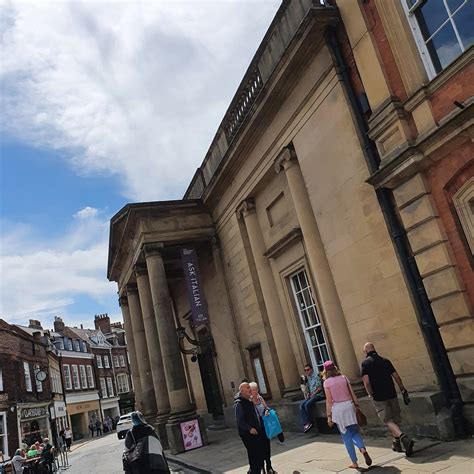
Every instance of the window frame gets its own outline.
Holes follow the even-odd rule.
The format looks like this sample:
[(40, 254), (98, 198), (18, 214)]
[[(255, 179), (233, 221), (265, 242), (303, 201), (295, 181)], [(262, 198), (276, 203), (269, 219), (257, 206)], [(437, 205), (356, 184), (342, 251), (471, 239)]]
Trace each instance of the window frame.
[(108, 394), (109, 392), (109, 397), (114, 397), (114, 390), (112, 377), (106, 377), (107, 386)]
[[(74, 388), (74, 390), (80, 390), (81, 388), (78, 365), (77, 364), (73, 364), (71, 365), (72, 379), (72, 384)], [(77, 379), (77, 383), (76, 385), (76, 381)]]
[(8, 412), (6, 411), (0, 411), (0, 423), (2, 423), (3, 427), (2, 433), (0, 433), (0, 437), (3, 437), (3, 443), (4, 450), (3, 452), (5, 459), (9, 459), (8, 442), (8, 435), (7, 420)]
[(93, 370), (91, 365), (87, 365), (86, 367), (87, 379), (89, 388), (95, 388), (95, 383), (93, 375)]
[(123, 373), (121, 373), (117, 375), (117, 394), (122, 394), (131, 392), (130, 391), (130, 387), (128, 375)]
[(24, 376), (26, 391), (29, 392), (33, 392), (30, 367), (29, 363), (25, 361), (23, 361), (23, 366)]
[(120, 361), (120, 366), (122, 367), (126, 367), (125, 357), (122, 353), (119, 357)]
[(110, 364), (109, 357), (106, 355), (103, 356), (104, 362), (104, 368), (110, 368)]
[(72, 377), (71, 372), (71, 368), (69, 364), (65, 364), (63, 365), (64, 385), (66, 390), (73, 390)]
[(115, 355), (113, 357), (113, 362), (114, 368), (120, 368), (119, 356)]
[(100, 377), (99, 379), (100, 389), (102, 393), (102, 398), (108, 398), (107, 387), (106, 378), (104, 377)]
[(80, 342), (80, 341), (76, 339), (74, 340), (73, 341), (73, 347), (75, 352), (79, 352), (81, 351)]
[(96, 362), (97, 368), (103, 369), (101, 368), (103, 368), (102, 357), (101, 355), (96, 355)]
[(85, 365), (80, 365), (79, 368), (80, 380), (82, 389), (87, 389), (88, 387), (88, 383)]

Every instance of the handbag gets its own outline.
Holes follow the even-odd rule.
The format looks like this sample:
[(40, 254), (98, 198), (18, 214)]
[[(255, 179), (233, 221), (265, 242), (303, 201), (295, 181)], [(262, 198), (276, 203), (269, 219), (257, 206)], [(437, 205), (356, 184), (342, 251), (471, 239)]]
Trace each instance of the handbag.
[(262, 418), (264, 425), (264, 429), (269, 440), (275, 437), (283, 431), (277, 414), (274, 409), (269, 409), (267, 415)]
[[(366, 426), (367, 424), (367, 418), (360, 408), (357, 406), (355, 406), (357, 424), (360, 426)], [(345, 377), (350, 392), (352, 395), (352, 391), (349, 380)], [(354, 405), (355, 405), (355, 401), (353, 400)]]
[(130, 450), (124, 452), (124, 458), (128, 464), (132, 464), (140, 460), (144, 452), (145, 446), (146, 437), (141, 439), (137, 443), (135, 437), (130, 429), (130, 433), (133, 439), (134, 444)]

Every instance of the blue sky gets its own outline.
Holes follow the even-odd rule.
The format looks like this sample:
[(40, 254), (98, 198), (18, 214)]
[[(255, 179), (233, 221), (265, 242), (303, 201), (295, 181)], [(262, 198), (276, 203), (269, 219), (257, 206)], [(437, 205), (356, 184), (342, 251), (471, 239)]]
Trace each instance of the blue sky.
[(108, 220), (127, 202), (180, 198), (204, 156), (220, 121), (260, 41), (279, 5), (279, 0), (157, 1), (144, 2), (5, 2), (0, 5), (0, 38), (3, 55), (0, 69), (2, 114), (0, 120), (0, 317), (12, 322), (25, 323), (31, 318), (39, 319), (50, 328), (54, 315), (61, 315), (68, 324), (92, 326), (94, 314), (109, 312), (113, 320), (121, 319), (115, 285), (106, 280)]

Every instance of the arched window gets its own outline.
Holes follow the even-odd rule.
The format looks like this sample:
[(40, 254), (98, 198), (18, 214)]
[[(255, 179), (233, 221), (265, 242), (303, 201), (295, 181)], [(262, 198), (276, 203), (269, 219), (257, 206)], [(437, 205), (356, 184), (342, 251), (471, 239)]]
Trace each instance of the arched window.
[(453, 196), (452, 198), (455, 210), (463, 231), (466, 240), (471, 252), (471, 256), (474, 256), (474, 177), (471, 177)]

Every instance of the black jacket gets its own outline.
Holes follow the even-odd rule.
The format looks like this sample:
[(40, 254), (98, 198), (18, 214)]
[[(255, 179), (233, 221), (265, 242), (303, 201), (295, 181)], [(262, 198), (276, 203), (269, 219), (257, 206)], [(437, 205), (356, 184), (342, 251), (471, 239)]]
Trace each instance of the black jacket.
[(235, 416), (239, 434), (239, 436), (243, 437), (248, 436), (252, 436), (250, 433), (250, 428), (255, 428), (259, 434), (262, 429), (258, 416), (253, 403), (241, 396), (235, 398), (234, 408), (235, 410)]

